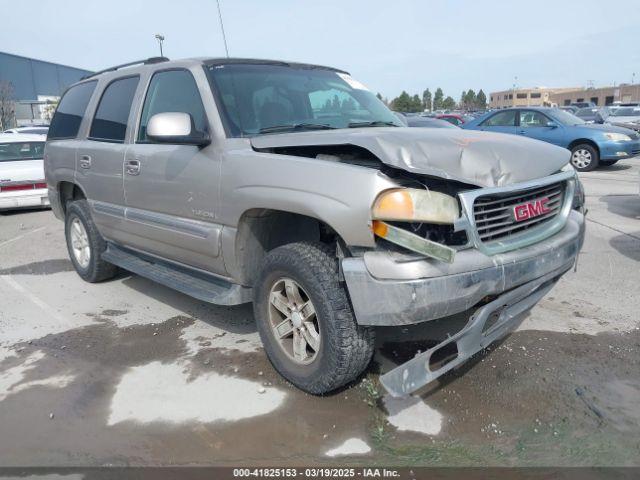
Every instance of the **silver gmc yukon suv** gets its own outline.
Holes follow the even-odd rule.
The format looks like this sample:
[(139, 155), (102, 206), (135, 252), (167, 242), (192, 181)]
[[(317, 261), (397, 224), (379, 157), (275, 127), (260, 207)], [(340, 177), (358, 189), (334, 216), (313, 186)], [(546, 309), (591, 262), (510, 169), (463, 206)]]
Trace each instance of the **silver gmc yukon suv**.
[(44, 156), (49, 196), (55, 215), (64, 222), (69, 255), (78, 274), (89, 283), (111, 279), (119, 267), (213, 304), (232, 305), (252, 302), (259, 332), (272, 366), (294, 385), (313, 394), (327, 393), (358, 378), (373, 355), (375, 326), (405, 326), (462, 313), (469, 314), (467, 326), (434, 347), (382, 375), (381, 382), (392, 395), (404, 396), (422, 387), (518, 326), (526, 314), (575, 263), (584, 238), (583, 191), (565, 149), (516, 136), (454, 129), (407, 128), (374, 94), (344, 71), (315, 65), (250, 59), (193, 59), (176, 61), (154, 58), (101, 71), (71, 86), (62, 97), (50, 127)]

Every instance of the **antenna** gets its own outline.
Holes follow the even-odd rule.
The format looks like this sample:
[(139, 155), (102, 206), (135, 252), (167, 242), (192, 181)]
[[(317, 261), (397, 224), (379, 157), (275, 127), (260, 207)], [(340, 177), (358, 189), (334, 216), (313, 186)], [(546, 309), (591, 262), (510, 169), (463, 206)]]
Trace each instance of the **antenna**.
[(229, 58), (229, 54), (226, 37), (223, 22), (220, 6), (220, 1), (216, 0), (219, 17), (224, 44), (227, 58)]

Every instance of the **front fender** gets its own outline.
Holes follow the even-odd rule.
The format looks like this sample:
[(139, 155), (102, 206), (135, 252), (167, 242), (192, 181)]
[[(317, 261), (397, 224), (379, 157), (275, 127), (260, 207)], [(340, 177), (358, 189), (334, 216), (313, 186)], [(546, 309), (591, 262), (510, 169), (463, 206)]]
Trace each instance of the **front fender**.
[(220, 217), (221, 223), (236, 228), (244, 212), (253, 209), (270, 209), (299, 214), (315, 218), (331, 226), (347, 245), (374, 247), (374, 238), (370, 228), (372, 205), (379, 192), (398, 186), (377, 169), (318, 159), (258, 152), (244, 150), (228, 154), (223, 163)]

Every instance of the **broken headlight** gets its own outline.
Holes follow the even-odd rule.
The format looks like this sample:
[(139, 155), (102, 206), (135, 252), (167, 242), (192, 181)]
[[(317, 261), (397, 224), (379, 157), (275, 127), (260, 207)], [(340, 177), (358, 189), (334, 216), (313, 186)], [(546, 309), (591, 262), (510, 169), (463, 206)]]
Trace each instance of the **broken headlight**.
[(572, 204), (572, 208), (576, 210), (582, 210), (584, 206), (585, 202), (585, 193), (583, 185), (579, 178), (577, 172), (569, 162), (566, 166), (561, 169), (562, 172), (570, 171), (574, 171), (575, 175), (574, 179), (575, 185), (574, 194)]
[(585, 202), (585, 194), (583, 185), (579, 178), (576, 175), (575, 182), (575, 188), (574, 192), (572, 208), (578, 210), (582, 210), (584, 206)]
[(434, 226), (451, 225), (460, 217), (460, 209), (457, 199), (447, 194), (425, 190), (406, 188), (400, 188), (386, 191), (380, 194), (374, 203), (372, 210), (373, 225), (372, 230), (375, 235), (388, 241), (412, 251), (449, 263), (453, 261), (455, 254), (455, 249), (441, 243), (431, 240), (424, 235), (418, 235), (398, 226), (384, 221), (398, 222), (407, 224), (424, 223)]
[(379, 195), (374, 204), (372, 211), (372, 219), (377, 220), (420, 222), (439, 224), (453, 224), (460, 215), (460, 209), (457, 199), (449, 195), (434, 191), (406, 188), (386, 190)]

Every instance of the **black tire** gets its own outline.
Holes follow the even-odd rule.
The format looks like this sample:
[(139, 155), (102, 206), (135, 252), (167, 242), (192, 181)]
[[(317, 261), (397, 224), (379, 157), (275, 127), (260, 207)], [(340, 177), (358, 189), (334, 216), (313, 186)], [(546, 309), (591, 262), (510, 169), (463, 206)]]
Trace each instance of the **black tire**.
[(614, 160), (601, 160), (599, 161), (600, 165), (605, 166), (611, 166), (617, 163), (618, 161), (618, 159)]
[[(67, 204), (65, 219), (65, 235), (69, 256), (74, 267), (79, 276), (87, 282), (94, 283), (109, 279), (115, 276), (118, 270), (116, 266), (105, 261), (101, 257), (107, 246), (105, 241), (98, 231), (92, 219), (90, 208), (86, 200), (77, 200)], [(82, 223), (87, 235), (90, 254), (88, 265), (84, 267), (79, 263), (73, 251), (70, 235), (71, 226), (76, 218)]]
[[(571, 163), (574, 168), (578, 171), (584, 172), (593, 170), (598, 167), (599, 163), (600, 163), (598, 150), (591, 145), (587, 143), (575, 145), (571, 150)], [(581, 165), (578, 160), (574, 158), (577, 152), (581, 150), (587, 151), (591, 157), (591, 161), (586, 165)]]
[[(374, 352), (374, 329), (357, 325), (345, 288), (339, 279), (338, 262), (335, 253), (335, 248), (321, 243), (299, 242), (276, 248), (264, 258), (254, 288), (254, 313), (261, 338), (268, 357), (275, 369), (295, 386), (309, 393), (318, 395), (327, 393), (345, 385), (359, 377), (369, 364)], [(301, 287), (314, 305), (321, 341), (317, 355), (307, 366), (297, 363), (285, 353), (273, 332), (269, 318), (269, 296), (272, 288), (281, 278), (291, 278)]]

